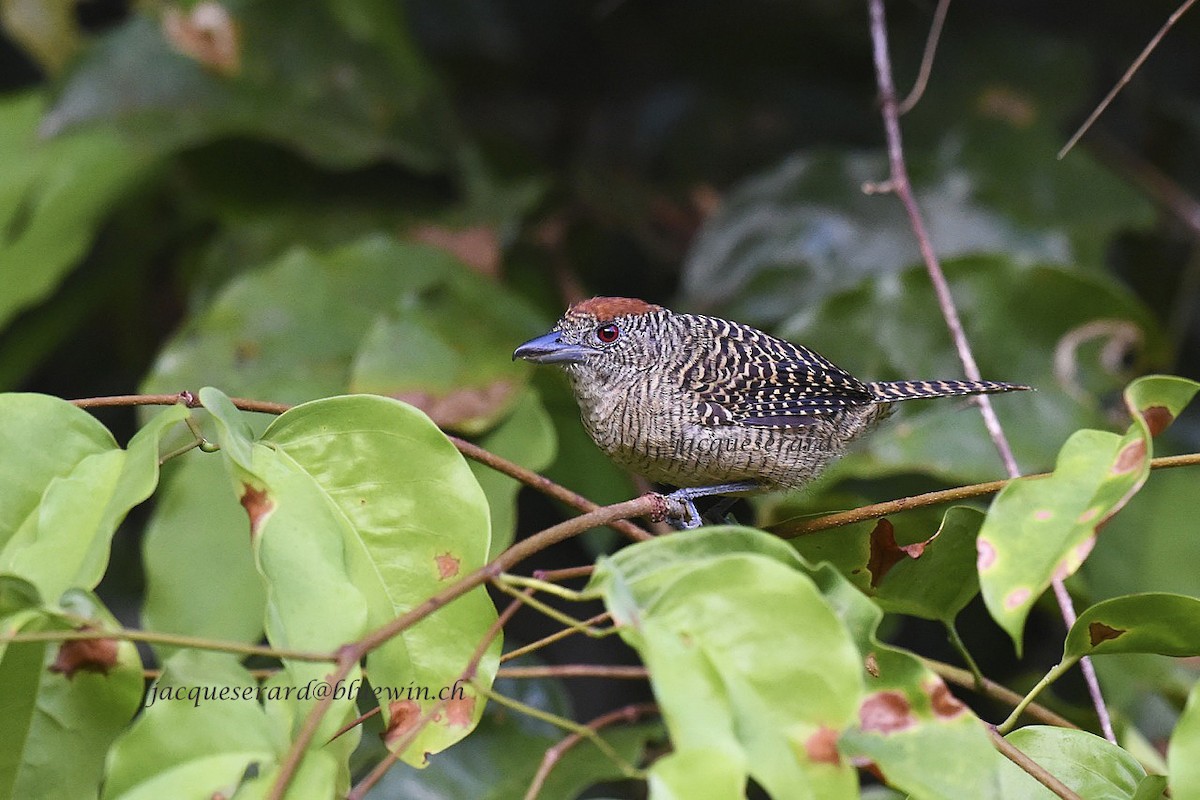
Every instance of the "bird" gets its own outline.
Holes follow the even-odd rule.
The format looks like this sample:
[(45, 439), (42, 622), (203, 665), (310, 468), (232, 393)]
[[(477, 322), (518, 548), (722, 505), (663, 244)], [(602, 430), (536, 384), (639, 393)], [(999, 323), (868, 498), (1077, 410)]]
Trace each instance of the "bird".
[(702, 522), (693, 502), (700, 497), (798, 489), (814, 479), (853, 442), (890, 414), (894, 403), (908, 400), (1029, 390), (1030, 386), (992, 381), (954, 380), (909, 380), (864, 382), (815, 351), (737, 322), (702, 314), (679, 313), (637, 298), (600, 296), (572, 304), (550, 331), (518, 346), (512, 358), (562, 367), (573, 390), (585, 429), (597, 446), (618, 464), (652, 481), (679, 488), (670, 495), (687, 510), (678, 527), (695, 528)]

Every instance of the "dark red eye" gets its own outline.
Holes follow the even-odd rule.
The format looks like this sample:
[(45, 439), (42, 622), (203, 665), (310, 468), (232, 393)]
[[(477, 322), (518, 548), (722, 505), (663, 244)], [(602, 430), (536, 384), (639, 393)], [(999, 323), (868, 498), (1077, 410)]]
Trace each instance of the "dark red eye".
[(608, 324), (596, 328), (596, 335), (600, 342), (607, 344), (614, 342), (620, 337), (620, 329), (614, 324)]

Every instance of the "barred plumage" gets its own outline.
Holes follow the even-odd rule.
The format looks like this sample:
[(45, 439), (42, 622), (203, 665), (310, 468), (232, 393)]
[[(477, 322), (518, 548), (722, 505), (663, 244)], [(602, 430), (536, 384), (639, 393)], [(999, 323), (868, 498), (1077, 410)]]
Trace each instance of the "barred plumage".
[(573, 387), (585, 427), (597, 445), (619, 463), (655, 481), (682, 487), (709, 487), (737, 491), (798, 487), (812, 479), (851, 442), (888, 414), (891, 403), (905, 400), (1025, 390), (1026, 386), (988, 381), (918, 380), (865, 383), (812, 350), (739, 323), (703, 315), (679, 314), (637, 299), (599, 297), (573, 305), (550, 332), (519, 347), (513, 357), (562, 365)]

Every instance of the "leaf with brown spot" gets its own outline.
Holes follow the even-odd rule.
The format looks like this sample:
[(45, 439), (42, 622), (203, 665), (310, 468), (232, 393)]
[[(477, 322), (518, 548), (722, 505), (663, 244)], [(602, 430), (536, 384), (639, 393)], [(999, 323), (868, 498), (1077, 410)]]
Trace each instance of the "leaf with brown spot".
[(839, 732), (829, 727), (822, 727), (806, 739), (804, 745), (806, 754), (809, 760), (816, 762), (837, 765), (841, 763), (841, 757), (837, 747)]
[(871, 575), (870, 586), (876, 589), (893, 566), (907, 557), (906, 551), (897, 544), (894, 533), (894, 526), (884, 517), (877, 522), (869, 537), (870, 551), (867, 568)]
[(81, 670), (106, 675), (118, 662), (118, 640), (109, 638), (102, 639), (84, 639), (64, 641), (61, 645), (55, 660), (49, 668), (53, 672), (65, 675), (69, 679), (73, 678), (76, 672)]
[(243, 491), (239, 500), (241, 504), (246, 511), (249, 518), (251, 534), (252, 538), (256, 536), (274, 508), (274, 504), (265, 488), (259, 489), (247, 483), (242, 483)]
[(945, 683), (939, 678), (935, 678), (921, 687), (930, 698), (931, 707), (936, 715), (943, 718), (952, 718), (968, 711), (966, 705), (953, 695)]
[(1081, 657), (1111, 653), (1149, 653), (1178, 657), (1200, 656), (1200, 598), (1170, 593), (1142, 593), (1111, 598), (1085, 609), (1071, 627), (1064, 645), (1062, 667), (1068, 667)]
[(1126, 632), (1125, 630), (1113, 628), (1100, 622), (1091, 622), (1088, 626), (1088, 633), (1090, 642), (1093, 648), (1102, 642), (1118, 638)]
[(473, 696), (460, 696), (451, 700), (445, 705), (448, 723), (453, 726), (466, 727), (471, 726), (477, 698)]
[(445, 580), (455, 577), (459, 574), (460, 566), (460, 560), (449, 552), (445, 552), (434, 557), (440, 580)]
[(912, 713), (911, 707), (906, 697), (898, 691), (889, 690), (869, 695), (862, 703), (859, 710), (860, 727), (863, 731), (880, 733), (885, 735), (911, 728), (917, 723)]
[(421, 710), (419, 704), (412, 700), (393, 701), (388, 706), (388, 721), (387, 728), (383, 736), (385, 743), (390, 748), (402, 740), (420, 720)]
[(1160, 405), (1154, 405), (1146, 408), (1142, 412), (1142, 417), (1146, 424), (1151, 436), (1156, 437), (1164, 431), (1174, 421), (1174, 416), (1168, 408)]
[(1147, 450), (1146, 441), (1138, 439), (1128, 443), (1119, 451), (1111, 469), (1113, 474), (1122, 474), (1134, 471), (1142, 466), (1146, 460)]

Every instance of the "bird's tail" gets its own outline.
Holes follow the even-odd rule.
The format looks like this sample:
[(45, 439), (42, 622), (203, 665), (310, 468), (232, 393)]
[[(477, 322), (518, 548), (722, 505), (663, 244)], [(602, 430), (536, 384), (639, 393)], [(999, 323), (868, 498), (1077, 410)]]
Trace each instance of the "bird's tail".
[(872, 382), (867, 385), (875, 400), (883, 402), (892, 402), (916, 399), (996, 393), (1030, 390), (1029, 386), (999, 382), (987, 381), (952, 380), (903, 380), (897, 381)]

